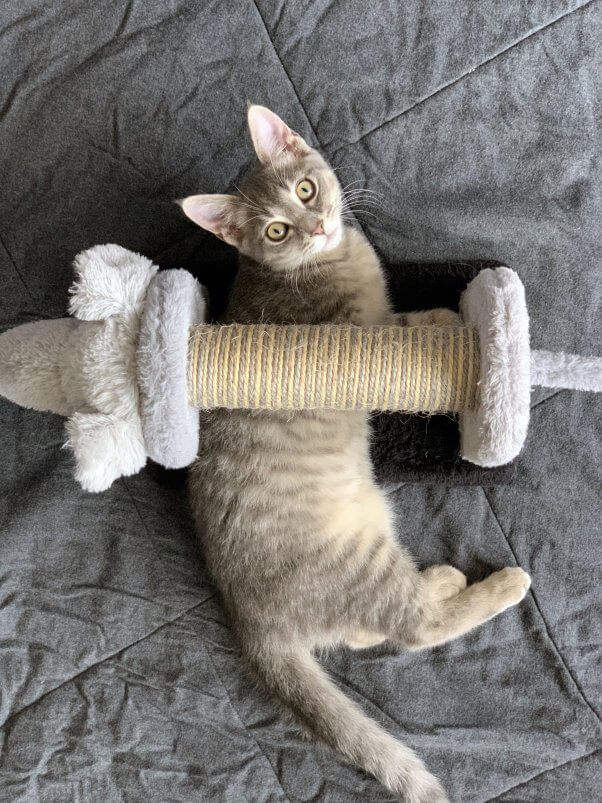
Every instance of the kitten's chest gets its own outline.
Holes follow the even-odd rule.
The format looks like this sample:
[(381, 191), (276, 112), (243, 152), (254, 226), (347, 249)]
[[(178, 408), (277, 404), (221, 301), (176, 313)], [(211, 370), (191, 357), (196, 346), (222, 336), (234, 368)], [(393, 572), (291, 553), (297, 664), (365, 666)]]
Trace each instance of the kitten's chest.
[(299, 323), (348, 322), (358, 325), (378, 324), (387, 321), (392, 312), (384, 276), (377, 256), (363, 235), (349, 228), (343, 245), (322, 262), (310, 268), (301, 267), (289, 275), (265, 275), (257, 277), (252, 264), (243, 264), (235, 285), (227, 315), (227, 321), (249, 322), (260, 321), (276, 323)]
[[(343, 243), (318, 269), (322, 271), (323, 283), (309, 288), (310, 302), (313, 308), (325, 311), (322, 320), (348, 322), (358, 325), (378, 324), (388, 319), (391, 309), (384, 277), (378, 257), (365, 237), (355, 229), (347, 228)], [(329, 312), (325, 309), (330, 304)]]
[(391, 306), (383, 273), (378, 258), (369, 244), (363, 237), (353, 230), (352, 244), (345, 259), (335, 265), (330, 278), (333, 296), (339, 299), (342, 306), (342, 313), (339, 319), (358, 325), (378, 324), (387, 320), (391, 312)]

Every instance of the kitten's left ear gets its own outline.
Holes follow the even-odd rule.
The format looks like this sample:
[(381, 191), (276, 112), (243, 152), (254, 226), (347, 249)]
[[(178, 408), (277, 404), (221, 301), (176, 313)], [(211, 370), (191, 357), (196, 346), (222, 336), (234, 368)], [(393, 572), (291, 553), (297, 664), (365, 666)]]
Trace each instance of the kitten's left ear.
[(198, 225), (211, 232), (224, 241), (237, 247), (242, 235), (242, 229), (239, 224), (237, 212), (238, 207), (236, 199), (231, 195), (202, 194), (187, 197), (178, 202), (187, 216)]
[(311, 149), (302, 137), (291, 129), (274, 113), (265, 107), (258, 105), (251, 105), (248, 111), (248, 123), (251, 136), (258, 159), (264, 164), (274, 163), (284, 158), (299, 158), (309, 153)]

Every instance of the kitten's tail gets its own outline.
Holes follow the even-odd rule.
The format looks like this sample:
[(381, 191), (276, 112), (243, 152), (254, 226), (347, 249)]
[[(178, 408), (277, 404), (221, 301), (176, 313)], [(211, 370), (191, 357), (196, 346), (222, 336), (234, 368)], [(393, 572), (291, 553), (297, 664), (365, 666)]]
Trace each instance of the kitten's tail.
[(389, 790), (408, 803), (449, 803), (446, 794), (439, 783), (413, 751), (395, 739), (370, 718), (335, 686), (310, 653), (303, 651), (278, 651), (251, 658), (253, 666), (268, 688), (311, 732), (348, 760), (374, 776)]

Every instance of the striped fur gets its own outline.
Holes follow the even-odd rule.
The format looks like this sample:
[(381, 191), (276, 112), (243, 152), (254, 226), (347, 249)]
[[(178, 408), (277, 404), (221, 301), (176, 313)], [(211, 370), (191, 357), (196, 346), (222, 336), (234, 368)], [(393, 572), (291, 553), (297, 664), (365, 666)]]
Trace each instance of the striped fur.
[[(376, 777), (397, 796), (412, 803), (442, 802), (447, 799), (440, 785), (413, 752), (386, 733), (333, 685), (312, 655), (314, 649), (346, 644), (359, 648), (388, 639), (413, 650), (434, 645), (467, 631), (525, 596), (529, 578), (519, 569), (506, 569), (468, 588), (463, 574), (452, 567), (436, 567), (420, 572), (395, 538), (390, 507), (374, 481), (369, 456), (367, 413), (330, 411), (268, 412), (220, 409), (201, 413), (201, 446), (190, 476), (190, 497), (207, 564), (217, 584), (246, 658), (269, 690), (311, 731), (342, 755)], [(298, 323), (347, 322), (359, 325), (386, 324), (393, 320), (381, 267), (372, 247), (356, 229), (345, 227), (339, 245), (315, 255), (315, 262), (301, 270), (302, 253), (291, 244), (288, 261), (262, 240), (265, 221), (259, 223), (249, 207), (247, 225), (237, 216), (240, 267), (224, 322)], [(295, 182), (307, 175), (326, 174), (312, 216), (326, 214), (340, 193), (336, 179), (317, 153), (301, 142), (290, 155), (275, 146), (273, 166), (266, 158), (239, 193), (250, 204), (304, 223), (300, 212), (281, 190), (281, 181)], [(451, 312), (426, 314), (426, 323), (450, 323)], [(417, 313), (410, 321), (414, 326), (423, 319)]]

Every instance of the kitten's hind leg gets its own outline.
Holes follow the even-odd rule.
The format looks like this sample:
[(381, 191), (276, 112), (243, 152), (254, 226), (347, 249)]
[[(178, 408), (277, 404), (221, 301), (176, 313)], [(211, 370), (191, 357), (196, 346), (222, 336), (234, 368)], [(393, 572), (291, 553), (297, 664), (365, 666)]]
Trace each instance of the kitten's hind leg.
[(462, 573), (450, 566), (434, 566), (421, 573), (423, 581), (421, 606), (417, 621), (409, 634), (406, 629), (403, 640), (405, 646), (415, 650), (435, 646), (462, 635), (522, 600), (529, 589), (531, 580), (528, 574), (518, 567), (508, 567), (492, 574), (481, 582), (466, 586), (466, 579)]

